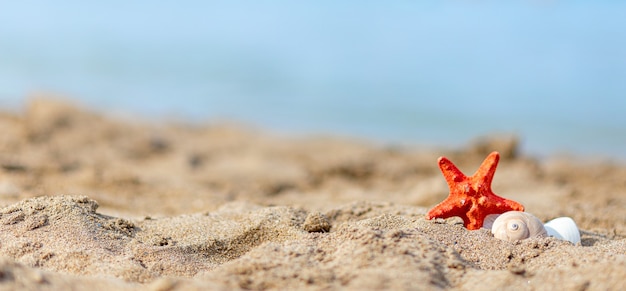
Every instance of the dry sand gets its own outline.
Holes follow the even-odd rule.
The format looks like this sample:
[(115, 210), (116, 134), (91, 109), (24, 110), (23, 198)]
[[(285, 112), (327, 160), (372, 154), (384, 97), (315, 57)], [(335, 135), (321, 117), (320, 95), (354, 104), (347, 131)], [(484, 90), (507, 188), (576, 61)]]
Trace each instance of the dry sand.
[[(41, 100), (30, 103), (22, 113), (0, 113), (0, 289), (91, 290), (327, 289), (576, 290), (626, 290), (626, 165), (616, 163), (553, 157), (538, 160), (520, 153), (514, 138), (483, 138), (461, 149), (436, 149), (389, 147), (354, 140), (326, 137), (284, 137), (248, 128), (223, 125), (187, 125), (173, 121), (151, 124), (106, 117), (62, 103)], [(488, 230), (467, 231), (457, 218), (429, 221), (423, 219), (427, 209), (447, 197), (447, 186), (436, 165), (437, 156), (446, 155), (470, 175), (492, 149), (503, 154), (492, 187), (497, 194), (520, 202), (543, 221), (560, 216), (570, 216), (578, 223), (582, 233), (582, 243), (576, 246), (550, 237), (511, 243), (494, 239)]]

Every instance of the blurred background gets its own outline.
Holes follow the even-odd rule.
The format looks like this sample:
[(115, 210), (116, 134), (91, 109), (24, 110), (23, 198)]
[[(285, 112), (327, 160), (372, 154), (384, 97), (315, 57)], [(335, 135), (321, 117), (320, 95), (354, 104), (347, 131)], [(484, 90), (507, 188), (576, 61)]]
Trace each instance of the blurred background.
[(248, 123), (274, 131), (299, 134), (326, 133), (363, 138), (389, 143), (456, 146), (482, 134), (513, 133), (521, 138), (523, 151), (540, 156), (556, 152), (626, 158), (626, 3), (618, 1), (423, 1), (194, 1), (172, 1), (168, 3), (140, 0), (91, 3), (80, 1), (0, 1), (0, 108), (19, 110), (32, 92), (51, 92), (104, 112), (120, 112), (152, 118), (175, 116), (193, 122), (228, 119)]

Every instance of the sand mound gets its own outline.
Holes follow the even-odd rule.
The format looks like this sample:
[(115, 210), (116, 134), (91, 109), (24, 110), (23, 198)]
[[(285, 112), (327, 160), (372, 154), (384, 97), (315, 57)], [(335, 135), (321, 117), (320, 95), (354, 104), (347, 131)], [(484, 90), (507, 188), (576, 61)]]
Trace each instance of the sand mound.
[[(289, 207), (262, 207), (237, 203), (223, 207), (216, 212), (155, 219), (132, 221), (96, 213), (97, 203), (85, 197), (58, 196), (32, 198), (0, 210), (2, 254), (23, 265), (18, 265), (5, 259), (4, 264), (13, 273), (25, 272), (14, 284), (49, 284), (48, 276), (25, 266), (62, 274), (85, 275), (74, 280), (108, 277), (111, 284), (124, 284), (119, 281), (143, 283), (157, 281), (149, 286), (164, 284), (187, 287), (206, 282), (212, 287), (259, 289), (275, 288), (284, 289), (310, 288), (395, 289), (484, 288), (487, 280), (490, 287), (535, 287), (574, 288), (594, 286), (599, 288), (620, 286), (626, 273), (626, 241), (596, 238), (593, 246), (577, 246), (551, 238), (527, 240), (512, 244), (493, 238), (487, 230), (469, 231), (453, 221), (449, 223), (427, 221), (423, 217), (426, 209), (401, 207), (388, 204), (355, 203), (334, 209), (320, 216), (333, 230), (329, 232), (307, 232), (307, 216), (320, 215)], [(605, 280), (599, 281), (591, 270), (602, 270)], [(194, 278), (164, 281), (158, 278)], [(566, 282), (555, 281), (556, 276)]]
[(299, 233), (304, 233), (302, 226), (305, 219), (304, 213), (287, 207), (245, 209), (235, 212), (229, 209), (211, 214), (202, 214), (159, 219), (150, 219), (134, 222), (128, 220), (106, 216), (95, 212), (98, 206), (96, 202), (85, 197), (58, 196), (32, 198), (0, 210), (0, 238), (3, 254), (27, 265), (70, 274), (91, 275), (105, 275), (122, 278), (129, 281), (146, 282), (161, 276), (192, 276), (201, 271), (210, 270), (223, 263), (238, 257), (261, 243), (296, 238)]

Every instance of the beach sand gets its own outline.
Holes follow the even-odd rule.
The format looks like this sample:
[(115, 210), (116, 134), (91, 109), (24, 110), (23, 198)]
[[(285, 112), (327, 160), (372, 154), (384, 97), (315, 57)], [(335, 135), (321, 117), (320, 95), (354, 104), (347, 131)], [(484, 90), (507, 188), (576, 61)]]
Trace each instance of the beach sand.
[[(0, 112), (0, 288), (27, 290), (168, 290), (299, 289), (405, 290), (626, 290), (626, 164), (566, 156), (537, 159), (520, 152), (516, 138), (496, 136), (477, 139), (462, 148), (433, 148), (386, 146), (361, 140), (324, 136), (284, 136), (250, 127), (225, 124), (192, 125), (174, 121), (151, 122), (112, 117), (62, 103), (46, 100), (33, 100), (20, 113)], [(492, 185), (496, 194), (522, 203), (528, 211), (544, 221), (561, 216), (573, 217), (581, 230), (582, 242), (577, 245), (551, 238), (530, 239), (514, 243), (494, 239), (489, 230), (466, 231), (460, 218), (424, 220), (427, 210), (445, 198), (449, 191), (436, 163), (438, 157), (445, 154), (467, 174), (472, 174), (490, 151), (498, 150), (502, 156)]]

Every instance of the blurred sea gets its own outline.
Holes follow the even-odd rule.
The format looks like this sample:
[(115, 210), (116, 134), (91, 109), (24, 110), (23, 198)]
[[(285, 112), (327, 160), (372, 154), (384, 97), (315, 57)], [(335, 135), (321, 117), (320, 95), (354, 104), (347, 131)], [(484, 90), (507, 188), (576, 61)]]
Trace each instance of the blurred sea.
[(31, 92), (48, 91), (63, 94), (93, 108), (156, 117), (173, 115), (193, 121), (229, 119), (251, 123), (281, 132), (326, 133), (367, 138), (385, 142), (457, 146), (477, 136), (492, 133), (516, 133), (522, 138), (524, 151), (541, 156), (561, 151), (626, 159), (626, 1), (237, 1), (78, 1), (0, 1), (0, 106), (19, 108)]

